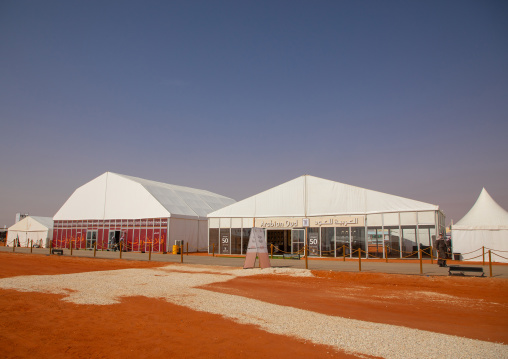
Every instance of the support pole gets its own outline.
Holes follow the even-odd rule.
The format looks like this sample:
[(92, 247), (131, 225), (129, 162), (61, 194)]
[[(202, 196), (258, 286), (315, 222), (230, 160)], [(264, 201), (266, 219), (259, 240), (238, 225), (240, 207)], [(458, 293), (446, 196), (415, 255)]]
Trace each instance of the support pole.
[(431, 245), (429, 248), (430, 252), (431, 264), (433, 264), (433, 248)]
[(488, 251), (489, 259), (489, 265), (490, 277), (492, 277), (492, 269), (491, 254), (491, 250)]
[(31, 248), (30, 253), (32, 253), (33, 247), (33, 240), (31, 240), (30, 243), (30, 250)]
[(95, 240), (94, 245), (94, 259), (96, 257), (97, 243)]
[(361, 273), (362, 268), (361, 270), (361, 253), (362, 251), (360, 247), (358, 250), (359, 266), (359, 270)]
[(385, 247), (385, 262), (388, 263), (388, 256), (387, 247)]
[(212, 256), (215, 256), (215, 245), (213, 242), (212, 247)]
[(151, 261), (152, 247), (152, 243), (150, 243), (149, 248), (149, 261)]
[(120, 250), (119, 257), (121, 260), (122, 258), (122, 250), (123, 244), (124, 243), (120, 242), (119, 247), (119, 252)]
[(482, 252), (483, 264), (481, 265), (485, 266), (485, 248), (486, 247), (482, 246)]
[(423, 274), (423, 263), (422, 256), (423, 252), (422, 254), (422, 250), (420, 247), (419, 251), (420, 263), (420, 274)]
[(50, 241), (49, 244), (49, 253), (51, 256), (52, 245), (52, 241)]
[(343, 251), (343, 260), (345, 263), (346, 256), (345, 251), (345, 247), (346, 247), (344, 243), (342, 247)]
[(182, 243), (180, 247), (181, 261), (182, 264), (183, 262), (183, 250), (184, 252), (183, 240)]

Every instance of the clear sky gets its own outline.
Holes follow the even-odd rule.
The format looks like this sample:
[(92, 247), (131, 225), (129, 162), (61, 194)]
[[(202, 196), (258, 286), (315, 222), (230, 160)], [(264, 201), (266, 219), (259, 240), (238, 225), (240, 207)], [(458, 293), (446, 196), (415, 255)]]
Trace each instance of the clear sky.
[(483, 187), (508, 211), (508, 1), (469, 1), (296, 1), (164, 1), (50, 1), (0, 0), (0, 225), (13, 225), (16, 211), (52, 217), (76, 188), (107, 171), (208, 190), (240, 200), (304, 174), (311, 175), (440, 205), (449, 219), (457, 221), (470, 209)]

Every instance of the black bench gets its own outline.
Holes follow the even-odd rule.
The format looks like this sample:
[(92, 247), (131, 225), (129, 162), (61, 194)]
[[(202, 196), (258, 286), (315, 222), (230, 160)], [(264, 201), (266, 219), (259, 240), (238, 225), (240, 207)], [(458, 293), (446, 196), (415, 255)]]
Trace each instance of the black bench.
[(283, 259), (300, 259), (300, 254), (298, 253), (293, 254), (291, 253), (283, 253)]
[(454, 275), (453, 273), (457, 272), (459, 273), (455, 275), (460, 275), (464, 276), (466, 272), (482, 273), (481, 277), (484, 277), (484, 272), (482, 267), (475, 267), (455, 266), (449, 266), (449, 275)]
[(63, 255), (63, 249), (52, 249), (52, 254)]

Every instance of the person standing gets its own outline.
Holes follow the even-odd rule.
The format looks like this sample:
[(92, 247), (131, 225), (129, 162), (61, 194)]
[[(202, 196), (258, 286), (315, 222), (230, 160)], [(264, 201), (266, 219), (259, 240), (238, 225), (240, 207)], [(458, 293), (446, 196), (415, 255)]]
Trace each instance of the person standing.
[(436, 242), (436, 249), (438, 253), (438, 263), (439, 267), (447, 267), (446, 261), (447, 257), (447, 246), (445, 241), (443, 237), (443, 235), (439, 235), (439, 237), (437, 241)]

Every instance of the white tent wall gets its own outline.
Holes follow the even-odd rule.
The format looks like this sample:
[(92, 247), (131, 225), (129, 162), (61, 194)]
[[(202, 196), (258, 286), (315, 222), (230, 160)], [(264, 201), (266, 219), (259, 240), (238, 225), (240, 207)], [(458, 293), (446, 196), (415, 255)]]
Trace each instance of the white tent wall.
[(9, 231), (7, 237), (7, 243), (6, 241), (7, 246), (12, 246), (14, 242), (18, 237), (19, 240), (19, 245), (22, 247), (30, 247), (31, 244), (36, 245), (42, 248), (47, 248), (49, 245), (49, 243), (52, 239), (52, 230), (50, 231), (29, 232), (13, 231)]
[(462, 230), (452, 229), (452, 233), (453, 253), (460, 253), (462, 260), (469, 261), (482, 261), (482, 247), (485, 247), (485, 261), (488, 261), (488, 249), (492, 250), (493, 254), (491, 256), (492, 262), (508, 263), (508, 230)]
[(192, 219), (170, 218), (169, 223), (169, 246), (168, 250), (170, 251), (177, 241), (184, 241), (184, 247), (186, 250), (187, 242), (189, 246), (189, 252), (193, 252), (197, 251), (199, 242), (198, 241), (199, 221), (196, 219)]

